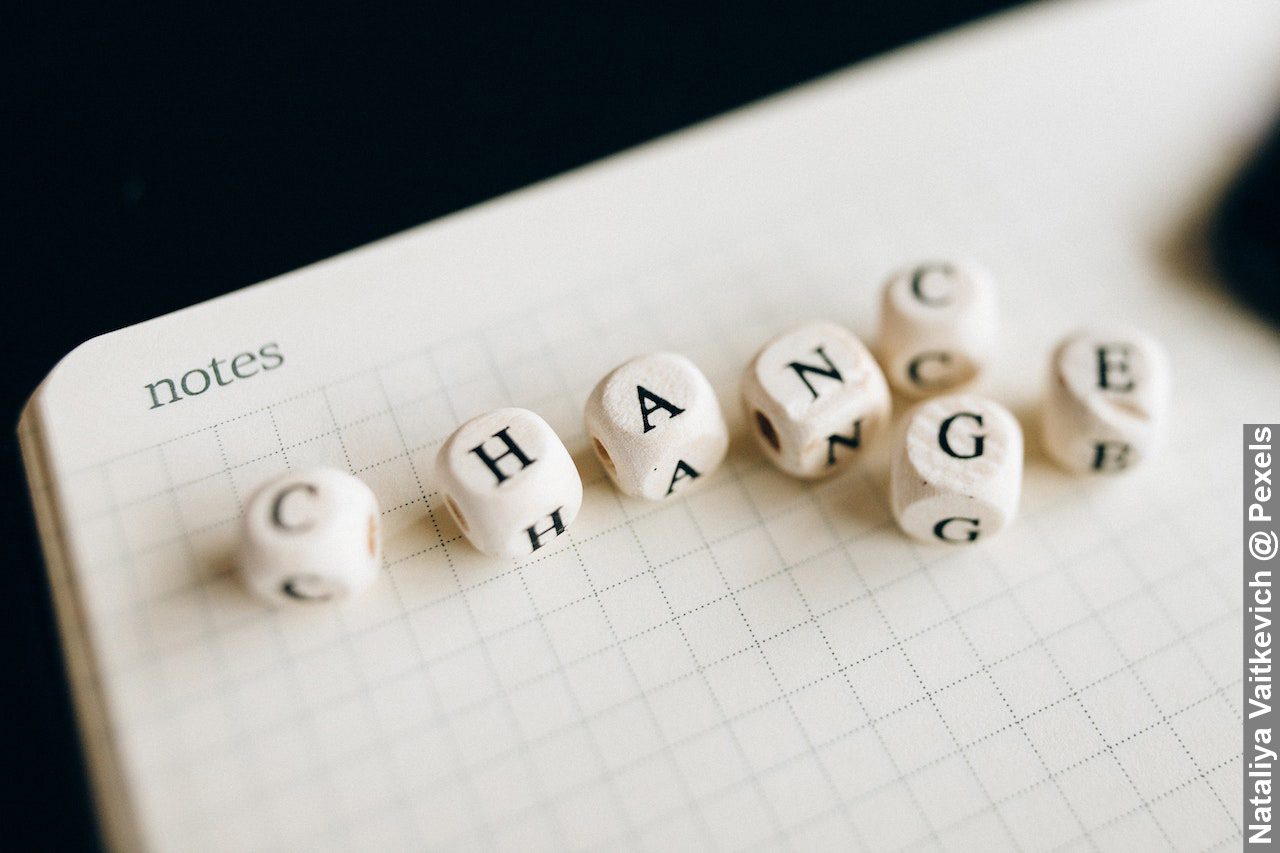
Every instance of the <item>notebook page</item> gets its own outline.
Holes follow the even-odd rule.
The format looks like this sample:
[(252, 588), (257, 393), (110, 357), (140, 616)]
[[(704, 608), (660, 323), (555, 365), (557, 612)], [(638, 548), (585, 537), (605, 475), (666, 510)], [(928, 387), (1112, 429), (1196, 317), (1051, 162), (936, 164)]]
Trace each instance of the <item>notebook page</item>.
[[(1280, 368), (1276, 335), (1219, 295), (1185, 244), (1198, 216), (1267, 122), (1278, 96), (1277, 12), (1267, 3), (1237, 3), (1230, 17), (1192, 3), (1045, 5), (966, 29), (510, 197), (268, 283), (87, 344), (54, 372), (33, 402), (90, 673), (76, 688), (97, 695), (114, 775), (100, 796), (123, 807), (142, 842), (159, 849), (671, 846), (1229, 846), (1238, 838), (1236, 438)], [(978, 257), (1000, 285), (1003, 353), (977, 388), (1020, 414), (1029, 443), (1020, 520), (1000, 537), (963, 551), (918, 547), (898, 532), (886, 508), (884, 452), (847, 477), (814, 485), (782, 476), (755, 449), (736, 406), (738, 375), (761, 342), (801, 320), (827, 316), (871, 336), (880, 281), (890, 269), (921, 257)], [(1078, 324), (1121, 317), (1158, 335), (1172, 353), (1177, 412), (1165, 452), (1134, 475), (1098, 484), (1061, 475), (1041, 457), (1032, 415), (1051, 345)], [(365, 478), (383, 506), (385, 573), (369, 594), (343, 607), (270, 611), (243, 593), (229, 560), (245, 496), (260, 482), (291, 467), (332, 464)], [(731, 456), (700, 492), (667, 505), (640, 504), (617, 495), (586, 446), (580, 412), (591, 386), (620, 360), (655, 348), (684, 352), (710, 377), (731, 421)], [(443, 510), (432, 468), (437, 447), (462, 419), (507, 404), (539, 411), (566, 442), (585, 480), (584, 510), (569, 532), (527, 560), (499, 561), (474, 553)], [(244, 351), (266, 370), (156, 407), (151, 386)]]

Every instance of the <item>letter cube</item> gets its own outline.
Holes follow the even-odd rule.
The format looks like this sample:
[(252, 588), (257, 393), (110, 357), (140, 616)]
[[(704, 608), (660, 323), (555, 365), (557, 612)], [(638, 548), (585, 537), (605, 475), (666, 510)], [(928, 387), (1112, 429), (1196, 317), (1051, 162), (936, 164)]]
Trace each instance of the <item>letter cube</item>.
[(439, 450), (435, 474), (449, 510), (459, 528), (477, 549), (488, 555), (513, 557), (531, 554), (565, 532), (580, 510), (583, 494), (582, 483), (571, 456), (552, 428), (539, 415), (521, 408), (505, 408), (483, 414), (459, 426)]
[(997, 533), (1014, 519), (1019, 499), (1023, 464), (1023, 435), (1017, 420), (1002, 406), (973, 394), (945, 395), (919, 404), (908, 416), (902, 443), (890, 468), (891, 509), (904, 532), (923, 542), (966, 544)]
[(741, 387), (748, 424), (769, 459), (783, 471), (810, 480), (835, 473), (860, 456), (860, 451), (877, 436), (888, 421), (891, 403), (884, 376), (868, 349), (850, 332), (832, 322), (812, 322), (773, 339), (758, 352), (746, 370)]
[(375, 581), (381, 561), (380, 518), (376, 497), (365, 483), (346, 472), (327, 468), (315, 468), (286, 473), (262, 485), (248, 500), (242, 520), (238, 565), (248, 588), (269, 603), (309, 602), (348, 599), (363, 590)]
[(918, 398), (952, 390), (974, 380), (989, 359), (998, 334), (995, 288), (988, 274), (975, 265), (950, 262), (928, 263), (892, 275), (883, 289), (881, 321), (877, 350), (890, 385), (902, 394)]
[(1056, 348), (1051, 358), (1048, 388), (1041, 408), (1043, 441), (1047, 453), (1068, 471), (1083, 473), (1115, 473), (1133, 467), (1152, 454), (1160, 443), (1169, 399), (1170, 373), (1164, 349), (1150, 336), (1134, 328), (1117, 326), (1084, 330), (1069, 337)]
[(728, 430), (712, 385), (692, 362), (679, 354), (658, 352), (634, 358), (611, 371), (595, 387), (585, 406), (585, 425), (595, 451), (609, 476), (623, 493), (643, 499), (658, 500), (688, 491), (720, 465), (728, 448)]

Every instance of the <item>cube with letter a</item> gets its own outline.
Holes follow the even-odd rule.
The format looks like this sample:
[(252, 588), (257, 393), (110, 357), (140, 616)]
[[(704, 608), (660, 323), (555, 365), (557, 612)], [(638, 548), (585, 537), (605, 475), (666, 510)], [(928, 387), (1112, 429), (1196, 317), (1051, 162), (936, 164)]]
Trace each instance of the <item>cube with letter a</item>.
[(637, 498), (660, 500), (685, 493), (705, 480), (723, 461), (728, 447), (728, 430), (713, 388), (701, 371), (688, 359), (678, 354), (659, 352), (636, 357), (614, 369), (598, 383), (587, 402), (584, 417), (588, 434), (606, 472), (622, 492)]

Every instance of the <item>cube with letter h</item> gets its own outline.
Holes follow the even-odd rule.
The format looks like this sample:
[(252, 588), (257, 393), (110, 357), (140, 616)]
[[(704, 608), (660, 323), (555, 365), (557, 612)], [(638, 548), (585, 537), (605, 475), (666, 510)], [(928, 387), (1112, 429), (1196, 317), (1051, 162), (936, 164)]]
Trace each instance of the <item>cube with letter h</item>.
[(492, 556), (518, 556), (531, 554), (565, 532), (580, 510), (583, 494), (582, 482), (570, 454), (549, 424), (535, 413), (521, 408), (505, 408), (483, 414), (461, 425), (446, 441), (437, 455), (436, 475), (449, 510), (460, 529), (477, 549)]
[(742, 394), (749, 426), (769, 459), (788, 474), (807, 479), (824, 477), (846, 468), (879, 433), (888, 420), (891, 404), (885, 377), (869, 351), (855, 335), (832, 322), (813, 322), (783, 334), (764, 345), (749, 365), (742, 381)]

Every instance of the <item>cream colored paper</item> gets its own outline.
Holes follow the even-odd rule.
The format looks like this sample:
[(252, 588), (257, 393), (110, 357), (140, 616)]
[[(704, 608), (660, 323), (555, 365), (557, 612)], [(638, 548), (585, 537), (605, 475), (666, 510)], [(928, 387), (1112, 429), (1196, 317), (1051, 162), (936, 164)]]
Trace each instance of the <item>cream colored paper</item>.
[[(264, 284), (87, 343), (62, 363), (35, 395), (21, 427), (99, 805), (112, 843), (163, 850), (831, 846), (996, 848), (1234, 846), (1239, 830), (1237, 444), (1240, 422), (1276, 417), (1277, 336), (1212, 284), (1194, 240), (1206, 214), (1280, 104), (1280, 7), (1268, 0), (1209, 2), (1054, 3), (1023, 10), (894, 54), (546, 183)], [(1021, 416), (1029, 447), (1020, 519), (999, 538), (967, 551), (918, 548), (896, 529), (887, 512), (883, 458), (839, 480), (806, 486), (775, 471), (743, 431), (735, 387), (744, 364), (764, 340), (806, 319), (828, 318), (870, 335), (883, 276), (906, 262), (973, 256), (993, 270), (1001, 296), (1002, 350), (978, 388)], [(275, 472), (317, 462), (354, 470), (374, 488), (384, 509), (386, 572), (368, 595), (349, 606), (271, 612), (243, 593), (227, 561), (244, 496)], [(1134, 323), (1157, 335), (1172, 353), (1175, 413), (1164, 452), (1134, 476), (1099, 483), (1061, 475), (1039, 454), (1032, 412), (1052, 344), (1076, 326), (1102, 319)], [(437, 445), (464, 418), (510, 404), (544, 415), (575, 455), (587, 486), (583, 512), (566, 537), (528, 561), (487, 560), (468, 547), (444, 511), (430, 474)], [(584, 442), (581, 408), (597, 379), (625, 358), (656, 348), (689, 355), (716, 385), (734, 431), (730, 456), (714, 482), (686, 500), (657, 506), (620, 499)], [(155, 409), (146, 386), (275, 343), (283, 364)]]

